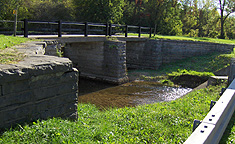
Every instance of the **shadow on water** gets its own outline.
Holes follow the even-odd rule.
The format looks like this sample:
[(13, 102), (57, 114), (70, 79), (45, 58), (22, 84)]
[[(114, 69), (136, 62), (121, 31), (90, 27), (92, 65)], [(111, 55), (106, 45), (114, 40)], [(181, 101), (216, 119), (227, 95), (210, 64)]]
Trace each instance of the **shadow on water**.
[(157, 82), (136, 81), (117, 86), (115, 85), (105, 83), (97, 81), (93, 81), (89, 80), (81, 79), (79, 86), (80, 91), (79, 94), (78, 101), (82, 103), (89, 103), (94, 104), (102, 109), (102, 108), (119, 107), (117, 108), (126, 107), (133, 107), (138, 105), (156, 103), (156, 102), (169, 101), (174, 100), (181, 97), (186, 94), (192, 90), (191, 88), (187, 88), (171, 87), (164, 86)]
[(117, 86), (118, 85), (103, 82), (101, 81), (96, 80), (92, 80), (84, 78), (80, 78), (79, 81), (78, 85), (79, 89), (79, 96), (81, 96), (89, 93), (98, 91), (104, 89)]

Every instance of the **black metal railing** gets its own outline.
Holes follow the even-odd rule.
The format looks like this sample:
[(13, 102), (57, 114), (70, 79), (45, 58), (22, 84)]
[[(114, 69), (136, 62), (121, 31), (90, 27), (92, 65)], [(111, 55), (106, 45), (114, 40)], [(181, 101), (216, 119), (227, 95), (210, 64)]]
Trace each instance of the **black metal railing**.
[[(100, 35), (111, 36), (120, 33), (124, 33), (125, 37), (128, 37), (128, 34), (133, 33), (137, 33), (139, 38), (140, 36), (141, 38), (141, 34), (149, 34), (150, 38), (152, 33), (152, 28), (150, 27), (135, 26), (129, 25), (125, 25), (106, 23), (101, 23), (79, 22), (64, 22), (60, 20), (58, 21), (36, 21), (24, 19), (23, 21), (18, 21), (17, 35), (24, 35), (24, 37), (28, 37), (30, 35), (58, 35), (58, 37), (62, 37), (62, 35), (75, 34), (79, 35), (83, 35), (86, 37), (89, 35)], [(14, 21), (0, 20), (0, 33), (3, 34), (13, 34), (14, 25)]]

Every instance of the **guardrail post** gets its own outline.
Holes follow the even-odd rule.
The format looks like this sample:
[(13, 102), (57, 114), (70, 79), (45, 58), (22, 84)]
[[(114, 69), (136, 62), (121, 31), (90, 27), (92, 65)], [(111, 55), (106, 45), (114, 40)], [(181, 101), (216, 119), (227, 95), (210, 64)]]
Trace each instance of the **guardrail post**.
[(126, 25), (125, 32), (125, 37), (129, 36), (128, 35), (128, 25)]
[(109, 36), (113, 35), (112, 34), (112, 24), (110, 22), (109, 27)]
[(193, 125), (193, 130), (191, 131), (195, 132), (194, 131), (202, 122), (200, 120), (196, 120), (195, 118)]
[(151, 38), (152, 30), (151, 26), (150, 29), (149, 38)]
[(218, 95), (222, 96), (222, 95), (226, 89), (227, 88), (222, 88), (220, 94)]
[(139, 33), (138, 37), (141, 37), (141, 26), (139, 26)]
[(88, 22), (85, 22), (85, 23), (84, 36), (87, 37), (88, 35)]
[(212, 107), (216, 104), (216, 101), (212, 101), (211, 99), (210, 109), (211, 111)]
[(60, 19), (58, 22), (58, 37), (62, 37), (62, 21)]
[(26, 19), (24, 19), (24, 37), (28, 37), (28, 20)]

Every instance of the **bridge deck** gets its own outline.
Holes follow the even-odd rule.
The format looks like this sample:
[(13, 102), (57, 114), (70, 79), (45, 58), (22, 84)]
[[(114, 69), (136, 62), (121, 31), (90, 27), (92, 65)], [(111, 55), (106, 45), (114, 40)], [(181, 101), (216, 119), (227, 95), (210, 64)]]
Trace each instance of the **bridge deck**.
[[(121, 41), (145, 41), (150, 38), (147, 37), (145, 37), (131, 36), (126, 37), (123, 35), (112, 35), (111, 37), (103, 35), (93, 35), (86, 37), (83, 36), (85, 35), (62, 35), (62, 37), (58, 37), (58, 35), (29, 35), (28, 39), (29, 38), (36, 39), (50, 39), (63, 41), (65, 40), (67, 42), (83, 42), (100, 41), (104, 41), (110, 38), (110, 39), (114, 38), (114, 39), (116, 38)], [(21, 35), (18, 37), (23, 37), (23, 35)]]

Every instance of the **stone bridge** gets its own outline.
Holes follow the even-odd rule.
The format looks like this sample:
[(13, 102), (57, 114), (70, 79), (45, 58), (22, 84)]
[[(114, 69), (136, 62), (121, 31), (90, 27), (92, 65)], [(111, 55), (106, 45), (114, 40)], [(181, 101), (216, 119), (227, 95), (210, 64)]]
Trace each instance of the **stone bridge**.
[(63, 37), (61, 38), (48, 38), (48, 41), (52, 40), (57, 42), (63, 45), (64, 56), (68, 58), (72, 61), (74, 66), (80, 71), (80, 76), (116, 83), (120, 84), (128, 81), (127, 69), (131, 68), (138, 69), (152, 69), (157, 70), (162, 64), (166, 64), (172, 62), (194, 56), (204, 55), (215, 52), (220, 53), (229, 53), (234, 49), (234, 45), (223, 44), (219, 44), (204, 42), (187, 41), (167, 40), (153, 40), (146, 38), (139, 38), (131, 37), (133, 38), (115, 37)]

